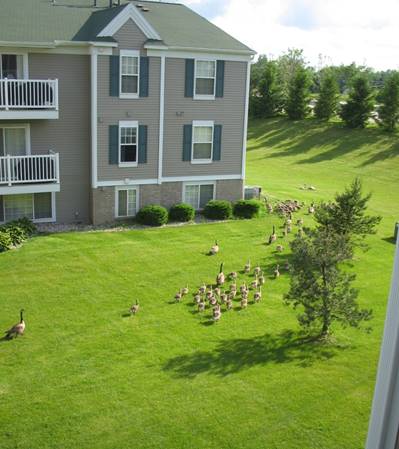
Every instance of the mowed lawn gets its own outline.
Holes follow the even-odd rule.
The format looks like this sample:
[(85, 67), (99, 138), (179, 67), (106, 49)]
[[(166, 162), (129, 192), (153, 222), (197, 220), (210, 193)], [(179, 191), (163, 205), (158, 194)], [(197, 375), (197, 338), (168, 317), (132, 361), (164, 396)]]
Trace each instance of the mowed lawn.
[[(19, 308), (26, 308), (27, 334), (11, 342), (0, 342), (0, 448), (5, 449), (109, 449), (113, 448), (158, 449), (362, 449), (366, 435), (392, 267), (394, 246), (392, 242), (393, 221), (399, 218), (399, 137), (390, 137), (377, 130), (347, 131), (336, 125), (319, 125), (312, 120), (296, 124), (280, 119), (252, 123), (249, 133), (247, 184), (260, 184), (273, 198), (295, 198), (308, 201), (330, 198), (356, 175), (362, 176), (366, 189), (373, 191), (372, 211), (385, 217), (376, 236), (370, 237), (371, 251), (359, 254), (355, 263), (361, 305), (373, 309), (372, 333), (336, 328), (336, 344), (327, 346), (302, 342), (294, 313), (281, 299), (289, 284), (286, 272), (277, 280), (271, 279), (276, 261), (285, 262), (288, 250), (281, 256), (264, 243), (273, 223), (280, 226), (280, 218), (268, 215), (257, 220), (118, 232), (68, 233), (33, 238), (20, 249), (0, 255), (0, 330), (17, 321)], [(197, 315), (191, 299), (191, 292), (203, 282), (214, 282), (221, 261), (225, 261), (225, 272), (242, 269), (248, 258), (262, 266), (268, 276), (261, 304), (251, 305), (244, 311), (234, 310), (223, 314), (219, 324), (211, 324), (209, 311)], [(175, 292), (188, 283), (190, 296), (180, 304), (172, 303)], [(221, 245), (220, 255), (211, 258), (205, 254), (216, 237)], [(127, 316), (127, 310), (136, 297), (142, 305), (138, 316)], [(316, 191), (299, 190), (303, 183), (315, 185)], [(240, 273), (240, 281), (250, 279)], [(312, 220), (305, 214), (305, 223)]]

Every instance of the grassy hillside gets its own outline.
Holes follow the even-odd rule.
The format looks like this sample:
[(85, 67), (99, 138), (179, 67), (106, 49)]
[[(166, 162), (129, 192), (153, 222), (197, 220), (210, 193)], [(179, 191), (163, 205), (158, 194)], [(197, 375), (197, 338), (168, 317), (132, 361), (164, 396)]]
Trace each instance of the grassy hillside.
[[(327, 199), (357, 174), (363, 176), (366, 188), (373, 190), (372, 209), (385, 217), (378, 234), (370, 239), (371, 251), (359, 255), (355, 265), (361, 305), (374, 308), (373, 333), (336, 328), (337, 343), (331, 347), (305, 343), (298, 333), (295, 312), (283, 305), (282, 296), (289, 286), (286, 272), (276, 281), (272, 276), (276, 262), (287, 258), (288, 250), (281, 255), (264, 243), (272, 224), (280, 225), (282, 220), (272, 215), (255, 220), (136, 231), (56, 234), (32, 239), (20, 249), (0, 255), (0, 329), (5, 329), (16, 321), (20, 306), (26, 309), (27, 333), (13, 342), (0, 341), (0, 448), (5, 449), (113, 449), (117, 447), (148, 449), (363, 449), (366, 434), (392, 266), (392, 220), (399, 215), (397, 141), (372, 130), (350, 132), (335, 126), (319, 126), (310, 121), (296, 125), (280, 119), (250, 124), (248, 162), (248, 182), (262, 185), (271, 196), (280, 198)], [(218, 325), (211, 322), (209, 308), (204, 315), (196, 313), (191, 295), (180, 304), (172, 303), (175, 292), (188, 283), (191, 292), (203, 282), (213, 283), (221, 261), (225, 262), (225, 271), (241, 270), (248, 258), (263, 268), (267, 276), (263, 301), (241, 312), (236, 301), (234, 311), (224, 312)], [(216, 237), (221, 243), (220, 255), (211, 258), (205, 254)], [(131, 318), (126, 311), (137, 297), (142, 307), (138, 315)], [(298, 189), (304, 183), (315, 185), (315, 193)], [(240, 272), (239, 282), (250, 280)]]

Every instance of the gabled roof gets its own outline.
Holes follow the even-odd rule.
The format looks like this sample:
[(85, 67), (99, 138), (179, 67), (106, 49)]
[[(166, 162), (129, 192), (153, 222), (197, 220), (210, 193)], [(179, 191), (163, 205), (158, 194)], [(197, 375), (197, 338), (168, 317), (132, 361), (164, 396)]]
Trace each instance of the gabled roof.
[[(121, 5), (109, 8), (109, 0), (97, 0), (97, 7), (94, 7), (94, 0), (36, 0), (0, 0), (0, 42), (51, 43), (57, 41), (92, 42), (116, 42), (107, 32), (113, 28), (110, 24), (117, 24), (119, 19), (129, 12), (134, 15), (134, 20), (147, 36), (150, 43), (157, 42), (165, 46), (175, 48), (197, 48), (203, 50), (215, 48), (232, 52), (252, 54), (252, 50), (182, 4), (151, 1), (121, 0)], [(136, 7), (141, 4), (144, 8)]]

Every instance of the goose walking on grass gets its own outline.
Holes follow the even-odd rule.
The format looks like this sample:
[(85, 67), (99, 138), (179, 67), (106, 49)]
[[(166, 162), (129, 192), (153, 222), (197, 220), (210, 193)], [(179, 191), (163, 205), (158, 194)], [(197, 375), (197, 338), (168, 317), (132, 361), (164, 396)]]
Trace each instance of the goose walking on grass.
[(199, 289), (200, 294), (205, 294), (207, 289), (207, 287), (205, 283), (203, 283), (201, 287)]
[(254, 269), (254, 275), (255, 277), (260, 275), (261, 269), (259, 266), (256, 266)]
[(251, 264), (249, 259), (247, 263), (244, 267), (244, 273), (249, 274), (251, 269)]
[(233, 303), (231, 299), (229, 299), (231, 298), (227, 299), (226, 304), (226, 310), (231, 310), (233, 306)]
[(180, 302), (182, 298), (183, 294), (182, 296), (182, 292), (180, 289), (175, 295), (174, 297), (176, 302)]
[(260, 285), (258, 291), (255, 292), (254, 296), (254, 300), (256, 303), (261, 301), (262, 297), (262, 294), (261, 287)]
[(202, 301), (198, 303), (198, 312), (202, 312), (206, 310), (205, 309), (206, 305), (204, 301)]
[(186, 287), (185, 287), (181, 290), (182, 296), (184, 296), (188, 294), (189, 293), (189, 289), (187, 284)]
[(314, 202), (312, 202), (308, 209), (308, 213), (310, 214), (314, 214), (315, 212), (315, 206)]
[(211, 255), (215, 255), (219, 252), (220, 248), (218, 244), (218, 241), (215, 241), (215, 244), (211, 247), (210, 252), (209, 254)]
[(272, 233), (269, 237), (268, 241), (269, 245), (273, 243), (277, 240), (277, 235), (275, 230), (275, 226), (273, 224), (273, 228)]
[(213, 310), (213, 318), (214, 322), (216, 322), (220, 320), (221, 316), (221, 310), (220, 305), (216, 305)]
[(237, 278), (237, 272), (230, 272), (228, 276), (230, 280), (236, 280)]
[(241, 300), (240, 305), (242, 309), (243, 309), (247, 308), (248, 304), (248, 300), (247, 297), (243, 297)]
[(274, 271), (274, 277), (277, 278), (280, 276), (280, 272), (279, 270), (280, 266), (278, 265), (277, 265)]
[(16, 324), (7, 331), (5, 333), (5, 338), (8, 339), (16, 338), (17, 336), (21, 336), (24, 334), (25, 328), (26, 327), (25, 322), (23, 318), (24, 309), (20, 309), (20, 319), (19, 323)]
[(283, 245), (277, 245), (276, 247), (276, 251), (281, 252), (285, 251), (284, 250), (284, 249)]
[(265, 282), (265, 278), (262, 271), (258, 279), (259, 283), (259, 285), (264, 285)]
[(216, 282), (219, 287), (225, 283), (225, 276), (223, 272), (223, 268), (224, 264), (223, 261), (220, 266), (219, 274), (217, 275)]

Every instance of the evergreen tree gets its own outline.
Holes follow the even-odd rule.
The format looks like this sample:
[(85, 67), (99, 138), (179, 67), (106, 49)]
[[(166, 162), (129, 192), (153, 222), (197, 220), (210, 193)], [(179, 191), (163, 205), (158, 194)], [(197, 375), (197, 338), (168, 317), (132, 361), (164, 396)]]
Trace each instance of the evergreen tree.
[(299, 67), (294, 75), (291, 80), (289, 87), (287, 103), (285, 108), (287, 113), (288, 117), (293, 120), (297, 120), (305, 118), (309, 110), (309, 95), (310, 79), (309, 75), (307, 71), (304, 67)]
[(353, 288), (352, 284), (355, 279), (355, 275), (342, 268), (342, 264), (353, 257), (351, 246), (346, 239), (339, 235), (326, 229), (320, 229), (313, 230), (306, 229), (304, 237), (298, 237), (291, 243), (292, 255), (290, 289), (285, 296), (285, 302), (300, 310), (298, 317), (299, 324), (313, 333), (316, 329), (319, 338), (326, 338), (334, 321), (344, 326), (358, 327), (362, 321), (371, 319), (371, 310), (361, 310), (357, 302), (358, 291)]
[(317, 118), (321, 119), (328, 120), (334, 115), (337, 109), (339, 94), (339, 89), (337, 81), (332, 73), (327, 73), (322, 79), (320, 88), (320, 92), (318, 100), (316, 104), (314, 112)]
[(364, 128), (374, 108), (374, 96), (368, 80), (365, 76), (359, 76), (354, 80), (352, 89), (351, 89), (347, 103), (343, 105), (340, 114), (342, 119), (349, 128)]
[(399, 72), (394, 72), (386, 81), (384, 87), (381, 92), (379, 99), (382, 104), (379, 110), (379, 115), (381, 126), (389, 132), (393, 132), (396, 128), (399, 118)]
[(356, 178), (349, 187), (346, 188), (343, 193), (336, 195), (334, 202), (328, 203), (323, 203), (316, 208), (315, 219), (320, 228), (328, 230), (344, 237), (349, 240), (352, 244), (356, 245), (367, 236), (376, 232), (376, 226), (381, 222), (381, 217), (366, 215), (368, 203), (371, 197), (371, 193), (363, 196), (362, 188), (362, 184), (359, 178)]

